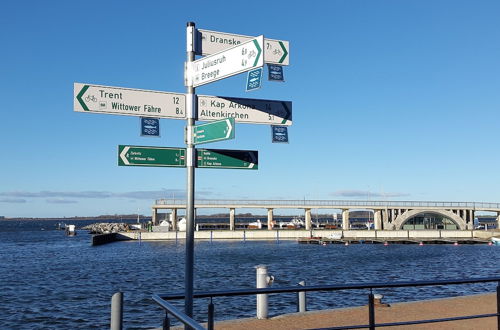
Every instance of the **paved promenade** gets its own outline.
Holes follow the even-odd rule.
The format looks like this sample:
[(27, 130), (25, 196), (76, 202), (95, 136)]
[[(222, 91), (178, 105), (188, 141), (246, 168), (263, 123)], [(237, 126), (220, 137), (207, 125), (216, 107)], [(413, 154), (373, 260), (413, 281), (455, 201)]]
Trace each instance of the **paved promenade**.
[[(418, 320), (492, 313), (496, 313), (496, 294), (484, 294), (462, 297), (431, 300), (393, 304), (389, 307), (376, 307), (375, 314), (376, 323)], [(265, 320), (259, 320), (252, 318), (229, 321), (216, 322), (216, 329), (238, 330), (259, 329), (269, 329), (276, 330), (325, 328), (326, 327), (368, 324), (368, 307), (360, 307), (320, 311), (314, 311), (303, 313), (290, 314), (279, 316)], [(383, 328), (387, 329), (437, 329), (441, 330), (448, 329), (479, 329), (484, 330), (497, 329), (497, 318), (484, 318), (461, 321), (446, 322)]]

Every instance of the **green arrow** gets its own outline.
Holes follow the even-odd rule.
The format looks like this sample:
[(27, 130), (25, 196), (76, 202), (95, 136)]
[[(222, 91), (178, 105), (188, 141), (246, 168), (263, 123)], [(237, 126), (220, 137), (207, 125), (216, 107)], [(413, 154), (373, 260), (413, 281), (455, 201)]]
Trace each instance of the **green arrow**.
[(280, 40), (279, 43), (279, 44), (284, 52), (284, 53), (280, 60), (279, 59), (279, 63), (282, 63), (285, 59), (287, 57), (288, 53), (284, 45)]
[(259, 58), (262, 52), (262, 50), (259, 45), (259, 44), (255, 38), (253, 41), (253, 42), (257, 49), (258, 53), (254, 62), (253, 66), (255, 67), (257, 64), (259, 60)]
[(288, 107), (287, 108), (286, 102), (281, 102), (286, 112), (286, 114), (283, 119), (281, 123), (281, 124), (285, 124), (289, 118), (291, 114), (291, 112)]
[(233, 139), (235, 135), (235, 122), (234, 118), (228, 118), (223, 120), (215, 121), (210, 123), (198, 125), (194, 126), (193, 133), (193, 144), (199, 144), (213, 142), (230, 139)]
[(89, 111), (90, 110), (84, 102), (82, 98), (82, 97), (89, 87), (89, 85), (84, 85), (83, 87), (77, 96), (77, 99), (80, 104), (85, 111)]
[(143, 146), (132, 146), (118, 145), (118, 166), (145, 166), (168, 167), (186, 167), (185, 162), (185, 154), (186, 152), (184, 148), (151, 147)]

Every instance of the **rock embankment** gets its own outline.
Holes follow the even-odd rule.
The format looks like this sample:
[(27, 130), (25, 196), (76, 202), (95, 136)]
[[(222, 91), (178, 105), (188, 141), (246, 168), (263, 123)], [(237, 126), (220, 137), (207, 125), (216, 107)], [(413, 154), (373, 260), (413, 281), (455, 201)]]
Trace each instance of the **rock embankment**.
[(96, 224), (91, 224), (84, 227), (81, 229), (88, 230), (92, 234), (98, 234), (113, 233), (127, 231), (129, 230), (129, 225), (125, 223), (94, 223)]

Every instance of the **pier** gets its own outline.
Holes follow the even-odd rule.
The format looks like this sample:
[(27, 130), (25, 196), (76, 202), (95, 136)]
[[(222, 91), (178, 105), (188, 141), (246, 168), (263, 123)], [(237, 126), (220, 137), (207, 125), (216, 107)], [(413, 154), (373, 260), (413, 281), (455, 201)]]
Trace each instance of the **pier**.
[[(417, 243), (423, 242), (432, 243), (451, 243), (460, 242), (469, 244), (473, 242), (482, 243), (488, 243), (492, 236), (500, 236), (500, 231), (470, 230), (396, 230), (392, 231), (388, 230), (327, 230), (323, 229), (315, 230), (279, 230), (275, 229), (271, 230), (256, 229), (252, 230), (214, 230), (194, 231), (194, 238), (197, 240), (237, 240), (241, 241), (252, 240), (295, 240), (304, 243), (308, 240), (313, 244), (320, 241), (330, 243), (338, 242), (342, 243), (349, 242), (367, 242), (378, 243), (391, 242), (408, 243), (412, 242)], [(116, 240), (139, 240), (148, 241), (171, 240), (176, 241), (185, 239), (186, 233), (178, 231), (158, 232), (147, 232), (131, 231), (118, 233)]]

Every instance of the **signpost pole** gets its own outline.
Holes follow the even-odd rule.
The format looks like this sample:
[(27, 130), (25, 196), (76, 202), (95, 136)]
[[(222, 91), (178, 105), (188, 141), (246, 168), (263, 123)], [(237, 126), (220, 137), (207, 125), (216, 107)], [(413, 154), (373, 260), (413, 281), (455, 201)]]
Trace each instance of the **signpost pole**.
[[(187, 217), (186, 230), (186, 242), (185, 265), (185, 312), (189, 317), (193, 317), (193, 298), (194, 276), (194, 213), (195, 178), (196, 150), (193, 143), (192, 132), (195, 121), (197, 110), (197, 105), (195, 91), (191, 79), (187, 76), (186, 105), (187, 125), (186, 140), (187, 190), (186, 219)], [(191, 64), (195, 59), (195, 45), (196, 31), (194, 22), (187, 22), (187, 59), (186, 68), (190, 68)]]

